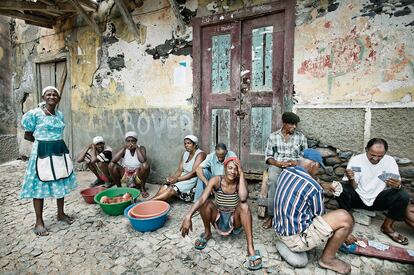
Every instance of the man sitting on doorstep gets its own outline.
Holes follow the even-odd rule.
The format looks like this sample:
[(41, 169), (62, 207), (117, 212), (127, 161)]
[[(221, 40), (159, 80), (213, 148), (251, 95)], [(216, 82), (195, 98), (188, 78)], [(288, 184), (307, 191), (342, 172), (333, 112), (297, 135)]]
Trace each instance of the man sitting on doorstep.
[(265, 152), (265, 161), (268, 166), (268, 182), (263, 182), (261, 190), (261, 196), (265, 197), (267, 188), (267, 202), (268, 216), (262, 226), (266, 229), (272, 226), (274, 204), (273, 200), (276, 188), (278, 177), (282, 170), (288, 167), (291, 167), (296, 165), (299, 158), (303, 153), (303, 152), (308, 146), (306, 137), (300, 132), (296, 130), (297, 125), (300, 121), (300, 117), (291, 112), (285, 112), (282, 116), (282, 120), (283, 124), (282, 128), (275, 132), (271, 133), (267, 141), (267, 146)]
[(105, 186), (110, 186), (111, 182), (110, 174), (108, 169), (108, 165), (112, 158), (112, 148), (105, 145), (105, 142), (102, 136), (97, 136), (93, 138), (92, 144), (88, 145), (85, 149), (80, 152), (77, 158), (78, 163), (86, 162), (88, 168), (95, 174), (97, 178), (94, 183), (91, 184), (91, 188), (92, 187), (100, 185), (105, 184)]
[[(125, 134), (125, 144), (123, 148), (115, 154), (109, 166), (110, 171), (113, 179), (113, 183), (120, 187), (122, 182), (125, 183), (129, 187), (140, 189), (142, 197), (145, 198), (149, 195), (145, 187), (146, 182), (150, 172), (150, 167), (147, 162), (146, 150), (144, 146), (138, 144), (138, 136), (136, 132), (130, 131)], [(119, 160), (121, 164), (117, 164)]]
[(352, 157), (348, 163), (344, 178), (343, 191), (337, 199), (340, 207), (349, 211), (354, 208), (361, 208), (371, 210), (387, 210), (386, 217), (381, 227), (381, 231), (394, 241), (403, 245), (408, 245), (408, 239), (404, 236), (394, 230), (394, 225), (395, 221), (404, 221), (407, 207), (409, 203), (409, 195), (402, 187), (397, 163), (391, 156), (387, 155), (388, 145), (384, 139), (380, 138), (373, 138), (368, 142), (364, 153)]
[(198, 200), (209, 181), (211, 177), (215, 176), (224, 175), (224, 166), (223, 164), (224, 160), (230, 157), (235, 157), (236, 155), (233, 151), (228, 151), (226, 146), (224, 143), (220, 143), (215, 146), (215, 151), (207, 155), (206, 159), (196, 168), (196, 173), (198, 177), (194, 198), (194, 202)]
[(336, 258), (336, 253), (341, 245), (348, 237), (351, 234), (353, 226), (353, 218), (348, 212), (342, 209), (332, 211), (326, 214), (323, 201), (323, 189), (313, 177), (317, 172), (320, 167), (324, 167), (321, 154), (317, 150), (311, 149), (306, 149), (296, 166), (287, 168), (282, 171), (278, 178), (274, 201), (275, 208), (274, 211), (275, 217), (274, 228), (279, 238), (291, 251), (298, 252), (308, 251), (317, 246), (327, 243), (319, 260), (319, 265), (324, 268), (332, 270), (339, 273), (348, 273), (351, 269), (350, 265)]

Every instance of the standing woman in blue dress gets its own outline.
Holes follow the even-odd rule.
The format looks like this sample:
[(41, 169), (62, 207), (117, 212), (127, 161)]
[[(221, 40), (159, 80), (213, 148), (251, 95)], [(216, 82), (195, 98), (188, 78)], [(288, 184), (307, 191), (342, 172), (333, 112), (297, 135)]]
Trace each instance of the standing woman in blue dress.
[(63, 131), (65, 127), (63, 113), (55, 109), (60, 100), (60, 91), (51, 85), (42, 90), (42, 99), (45, 101), (39, 105), (39, 107), (31, 110), (24, 115), (21, 122), (25, 132), (24, 138), (29, 141), (33, 142), (32, 152), (28, 164), (20, 196), (21, 199), (32, 198), (36, 216), (36, 223), (33, 229), (34, 233), (40, 236), (47, 236), (48, 232), (44, 224), (43, 217), (44, 198), (57, 198), (57, 220), (72, 224), (75, 220), (64, 213), (64, 197), (76, 188), (76, 179), (71, 160), (69, 156), (69, 151), (63, 139)]

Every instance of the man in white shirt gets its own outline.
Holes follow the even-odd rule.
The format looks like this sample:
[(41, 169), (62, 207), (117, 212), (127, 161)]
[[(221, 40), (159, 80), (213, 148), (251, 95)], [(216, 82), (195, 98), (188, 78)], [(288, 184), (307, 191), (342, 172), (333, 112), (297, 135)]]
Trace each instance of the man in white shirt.
[(349, 211), (353, 208), (361, 208), (371, 210), (387, 211), (386, 217), (381, 227), (381, 231), (388, 236), (394, 241), (400, 244), (407, 245), (409, 240), (404, 236), (394, 230), (393, 226), (395, 221), (403, 221), (405, 217), (405, 213), (409, 202), (409, 196), (407, 192), (401, 188), (401, 179), (396, 161), (390, 156), (386, 155), (388, 148), (388, 144), (384, 139), (378, 138), (373, 138), (368, 143), (366, 147), (366, 153), (357, 155), (351, 158), (348, 164), (343, 180), (348, 182), (342, 184), (344, 190), (338, 199), (340, 207)]

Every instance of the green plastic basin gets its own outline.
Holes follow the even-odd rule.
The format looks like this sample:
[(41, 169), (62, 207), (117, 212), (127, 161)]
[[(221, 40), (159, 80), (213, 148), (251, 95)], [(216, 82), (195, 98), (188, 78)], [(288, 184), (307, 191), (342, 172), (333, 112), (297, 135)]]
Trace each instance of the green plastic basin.
[(132, 188), (122, 187), (120, 188), (114, 187), (109, 189), (108, 189), (101, 192), (95, 195), (94, 200), (97, 204), (99, 204), (102, 209), (105, 213), (109, 215), (114, 216), (122, 215), (124, 211), (125, 208), (129, 206), (132, 202), (131, 200), (129, 201), (111, 204), (104, 204), (100, 202), (100, 200), (103, 196), (107, 196), (111, 198), (114, 197), (121, 196), (127, 193), (131, 194), (134, 200), (138, 197), (140, 196), (140, 191), (136, 189)]

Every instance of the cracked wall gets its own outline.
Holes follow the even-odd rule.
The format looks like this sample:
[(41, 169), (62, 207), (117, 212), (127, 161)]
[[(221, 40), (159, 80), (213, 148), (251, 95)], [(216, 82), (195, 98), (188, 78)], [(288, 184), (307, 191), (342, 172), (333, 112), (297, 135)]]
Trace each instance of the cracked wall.
[[(36, 63), (50, 61), (57, 57), (67, 58), (70, 80), (72, 113), (73, 153), (77, 153), (96, 135), (104, 135), (110, 146), (117, 149), (121, 147), (123, 132), (134, 129), (140, 136), (140, 140), (148, 149), (154, 172), (151, 176), (158, 179), (174, 171), (180, 154), (183, 150), (182, 137), (193, 131), (192, 38), (191, 18), (233, 11), (254, 5), (270, 2), (265, 0), (226, 0), (222, 1), (198, 0), (177, 0), (179, 19), (171, 8), (168, 0), (144, 1), (142, 5), (130, 6), (132, 16), (138, 29), (139, 36), (137, 41), (124, 22), (112, 0), (101, 1), (96, 17), (103, 34), (101, 38), (79, 17), (69, 20), (51, 30), (27, 26), (18, 19), (12, 29), (13, 58), (13, 89), (17, 120), (20, 121), (22, 113), (37, 105)], [(305, 133), (337, 148), (358, 150), (367, 138), (367, 133), (376, 134), (381, 127), (386, 127), (378, 117), (387, 116), (387, 111), (371, 112), (376, 127), (371, 130), (365, 114), (367, 107), (408, 107), (401, 118), (411, 117), (413, 107), (413, 70), (412, 11), (411, 1), (297, 0), (294, 58), (295, 109), (302, 117), (302, 127)], [(31, 144), (24, 142), (20, 128), (18, 134), (20, 154), (29, 155)], [(402, 157), (405, 153), (399, 138), (392, 145)], [(404, 139), (413, 140), (412, 134), (400, 129)], [(358, 125), (358, 135), (353, 134), (353, 125)], [(401, 117), (396, 112), (395, 119)]]
[[(140, 36), (137, 41), (124, 22), (112, 0), (101, 2), (97, 18), (103, 34), (100, 38), (79, 18), (50, 30), (28, 26), (16, 19), (14, 46), (15, 57), (14, 62), (15, 73), (14, 88), (16, 95), (19, 122), (23, 113), (32, 108), (38, 103), (36, 82), (38, 77), (35, 65), (40, 62), (49, 62), (56, 58), (66, 58), (70, 75), (72, 115), (72, 126), (69, 130), (73, 132), (73, 151), (75, 155), (97, 135), (102, 135), (110, 146), (117, 150), (122, 146), (124, 132), (131, 130), (137, 131), (139, 135), (139, 142), (146, 146), (153, 171), (152, 175), (153, 179), (158, 179), (175, 171), (180, 155), (183, 150), (183, 137), (192, 132), (192, 60), (190, 55), (191, 47), (191, 28), (187, 27), (185, 32), (178, 31), (178, 21), (171, 9), (168, 0), (158, 1), (145, 1), (142, 6), (132, 6), (131, 12)], [(179, 6), (185, 22), (194, 16), (196, 1), (184, 1)], [(23, 130), (19, 128), (20, 155), (29, 155), (31, 144), (23, 140)], [(176, 50), (172, 53), (161, 52), (166, 41)], [(162, 54), (155, 61), (153, 55), (146, 52), (153, 47)], [(165, 155), (172, 156), (165, 159)]]
[[(399, 156), (412, 158), (412, 153), (404, 149), (406, 145), (402, 140), (414, 140), (414, 134), (403, 125), (410, 125), (414, 115), (414, 42), (413, 38), (414, 30), (413, 22), (414, 1), (406, 1), (390, 0), (386, 1), (362, 0), (332, 0), (326, 1), (305, 0), (296, 2), (296, 26), (295, 30), (294, 71), (295, 98), (298, 103), (294, 108), (304, 116), (301, 120), (310, 120), (301, 126), (305, 132), (312, 133), (313, 137), (325, 143), (335, 142), (334, 146), (340, 148), (351, 148), (357, 151), (362, 151), (364, 142), (355, 142), (355, 138), (360, 141), (367, 141), (370, 137), (381, 136), (389, 141), (392, 154)], [(390, 125), (390, 117), (399, 124)], [(349, 116), (355, 112), (365, 116)], [(392, 127), (393, 131), (379, 130)], [(358, 125), (358, 131), (354, 131), (354, 125)], [(398, 133), (399, 137), (391, 133)]]
[(16, 159), (18, 155), (18, 149), (16, 137), (16, 116), (14, 106), (14, 99), (12, 91), (12, 70), (10, 70), (12, 60), (12, 56), (10, 34), (10, 27), (8, 18), (0, 16), (0, 92), (0, 163), (11, 160)]

